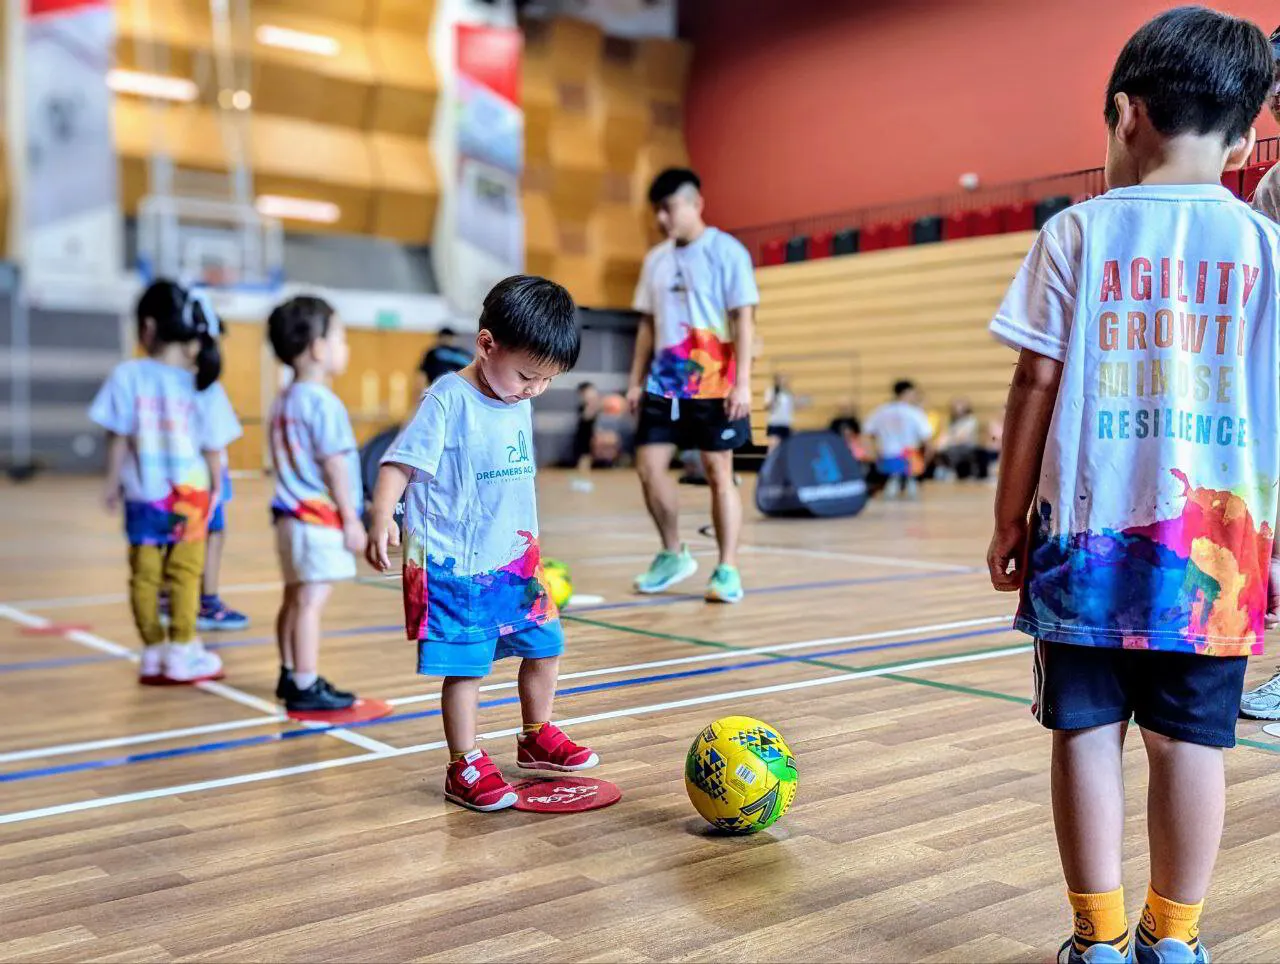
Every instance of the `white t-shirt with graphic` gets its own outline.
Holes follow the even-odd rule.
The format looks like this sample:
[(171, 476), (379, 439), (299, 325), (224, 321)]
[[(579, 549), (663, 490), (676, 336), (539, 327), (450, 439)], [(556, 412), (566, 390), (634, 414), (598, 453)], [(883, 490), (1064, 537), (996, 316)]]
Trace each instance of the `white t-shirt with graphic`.
[(1042, 465), (1018, 627), (1045, 640), (1086, 645), (1167, 650), (1227, 656), (1261, 652), (1280, 465), (1280, 292), (1280, 228), (1216, 185), (1122, 187), (1071, 208), (1046, 223), (990, 327), (1006, 343), (1062, 361), (1063, 371)]
[(695, 241), (681, 247), (669, 239), (650, 250), (644, 261), (633, 304), (634, 310), (654, 317), (654, 353), (646, 387), (647, 392), (669, 398), (723, 398), (729, 395), (736, 381), (735, 346), (727, 312), (760, 303), (749, 252), (735, 237), (709, 226)]
[(198, 541), (205, 538), (210, 511), (210, 479), (204, 453), (221, 450), (239, 435), (239, 423), (215, 417), (206, 418), (197, 396), (193, 372), (148, 357), (123, 362), (114, 369), (92, 402), (89, 418), (104, 429), (129, 439), (129, 453), (122, 470), (126, 533), (131, 545), (163, 545), (184, 541)]
[(468, 642), (491, 639), (544, 623), (559, 616), (544, 581), (538, 535), (530, 402), (510, 404), (487, 396), (459, 374), (441, 376), (425, 393), (417, 411), (382, 460), (413, 469), (405, 497), (403, 583), (407, 636), (416, 640)]
[[(228, 439), (227, 444), (242, 437), (243, 429), (226, 392), (221, 382), (215, 382), (202, 391), (197, 392), (197, 402), (201, 410), (201, 416), (205, 423), (222, 427), (221, 432)], [(231, 496), (225, 485), (228, 476), (229, 458), (224, 447), (221, 460), (224, 479), (223, 502)]]
[(333, 391), (323, 384), (293, 381), (274, 401), (269, 416), (269, 446), (276, 483), (271, 507), (274, 517), (287, 516), (306, 523), (341, 529), (342, 520), (322, 470), (322, 463), (334, 455), (346, 455), (352, 505), (358, 509), (363, 505), (363, 491), (357, 443), (345, 406)]
[(894, 400), (875, 409), (864, 426), (865, 433), (875, 439), (879, 457), (886, 459), (901, 458), (918, 449), (932, 437), (932, 430), (925, 412), (917, 406), (904, 401)]

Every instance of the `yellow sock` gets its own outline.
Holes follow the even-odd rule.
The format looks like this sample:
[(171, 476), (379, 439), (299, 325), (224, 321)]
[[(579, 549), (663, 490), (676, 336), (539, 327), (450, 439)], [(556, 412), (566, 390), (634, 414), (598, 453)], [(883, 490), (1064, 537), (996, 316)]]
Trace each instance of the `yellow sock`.
[(1149, 886), (1146, 901), (1137, 934), (1144, 945), (1150, 946), (1165, 938), (1171, 938), (1184, 942), (1194, 950), (1198, 946), (1199, 922), (1203, 907), (1203, 901), (1195, 904), (1181, 904), (1162, 897)]
[(521, 736), (526, 736), (537, 733), (545, 724), (545, 722), (527, 723), (523, 723)]
[(1077, 894), (1068, 890), (1068, 897), (1074, 916), (1073, 941), (1077, 953), (1082, 954), (1092, 945), (1102, 943), (1111, 944), (1123, 955), (1127, 955), (1130, 937), (1124, 902), (1123, 887), (1109, 892), (1094, 894)]
[(455, 752), (450, 752), (450, 762), (453, 763), (458, 761), (462, 759), (469, 752), (469, 751)]

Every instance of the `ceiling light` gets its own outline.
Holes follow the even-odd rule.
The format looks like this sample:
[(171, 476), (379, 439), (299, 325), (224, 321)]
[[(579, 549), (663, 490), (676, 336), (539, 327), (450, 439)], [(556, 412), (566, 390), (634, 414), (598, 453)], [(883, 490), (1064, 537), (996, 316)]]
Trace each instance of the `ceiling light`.
[(273, 218), (306, 221), (324, 224), (334, 224), (339, 220), (341, 213), (338, 205), (326, 201), (275, 195), (261, 195), (256, 198), (255, 207), (260, 215)]
[(116, 68), (107, 72), (107, 85), (113, 92), (178, 102), (192, 102), (198, 98), (198, 86), (190, 79)]
[(301, 31), (272, 25), (260, 25), (254, 33), (258, 42), (265, 45), (328, 57), (336, 56), (340, 52), (341, 46), (338, 40), (330, 36)]

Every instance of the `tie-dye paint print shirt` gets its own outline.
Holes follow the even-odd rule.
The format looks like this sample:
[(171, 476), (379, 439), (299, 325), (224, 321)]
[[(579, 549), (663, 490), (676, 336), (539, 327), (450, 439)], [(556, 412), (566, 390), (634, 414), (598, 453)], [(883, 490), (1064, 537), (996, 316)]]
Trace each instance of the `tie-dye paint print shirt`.
[(348, 413), (338, 396), (325, 385), (308, 382), (293, 382), (276, 398), (269, 415), (269, 446), (276, 483), (271, 508), (274, 517), (288, 516), (309, 524), (342, 529), (342, 520), (324, 475), (321, 463), (335, 455), (346, 455), (352, 505), (358, 509), (364, 505), (358, 448)]
[(724, 398), (730, 394), (736, 379), (735, 346), (727, 312), (760, 302), (749, 252), (736, 238), (709, 226), (693, 243), (678, 247), (671, 239), (655, 247), (647, 254), (634, 298), (634, 309), (654, 318), (654, 354), (646, 387), (647, 392), (669, 398)]
[(205, 539), (210, 511), (210, 481), (204, 453), (222, 450), (239, 434), (239, 425), (206, 417), (198, 401), (193, 373), (149, 358), (121, 362), (113, 371), (90, 405), (89, 418), (103, 429), (129, 439), (129, 451), (122, 474), (126, 535), (131, 545), (161, 545)]
[(991, 330), (1009, 345), (1058, 359), (1064, 367), (1040, 475), (1026, 577), (1017, 626), (1035, 637), (1058, 642), (1232, 656), (1261, 652), (1280, 465), (1280, 281), (1280, 228), (1215, 185), (1123, 187), (1069, 209), (1046, 223), (992, 323)]
[(531, 407), (527, 401), (511, 405), (486, 396), (459, 374), (446, 374), (427, 390), (415, 415), (382, 460), (413, 469), (405, 497), (403, 583), (407, 636), (415, 640), (470, 642), (493, 639), (556, 619), (558, 615), (545, 584), (538, 540)]

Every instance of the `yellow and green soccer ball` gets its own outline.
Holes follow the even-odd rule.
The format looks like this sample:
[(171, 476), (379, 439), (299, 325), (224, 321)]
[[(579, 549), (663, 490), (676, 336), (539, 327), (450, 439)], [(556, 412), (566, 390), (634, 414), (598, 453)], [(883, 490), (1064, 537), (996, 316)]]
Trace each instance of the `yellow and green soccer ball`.
[(771, 826), (786, 813), (794, 799), (798, 783), (798, 773), (793, 755), (778, 731), (770, 725), (749, 717), (733, 716), (717, 720), (702, 730), (691, 746), (686, 759), (685, 782), (690, 800), (703, 818), (722, 831), (743, 834), (753, 833)]
[(551, 597), (557, 608), (563, 608), (568, 604), (573, 594), (573, 584), (568, 568), (561, 562), (551, 559), (547, 559), (542, 562), (543, 574), (543, 580)]

